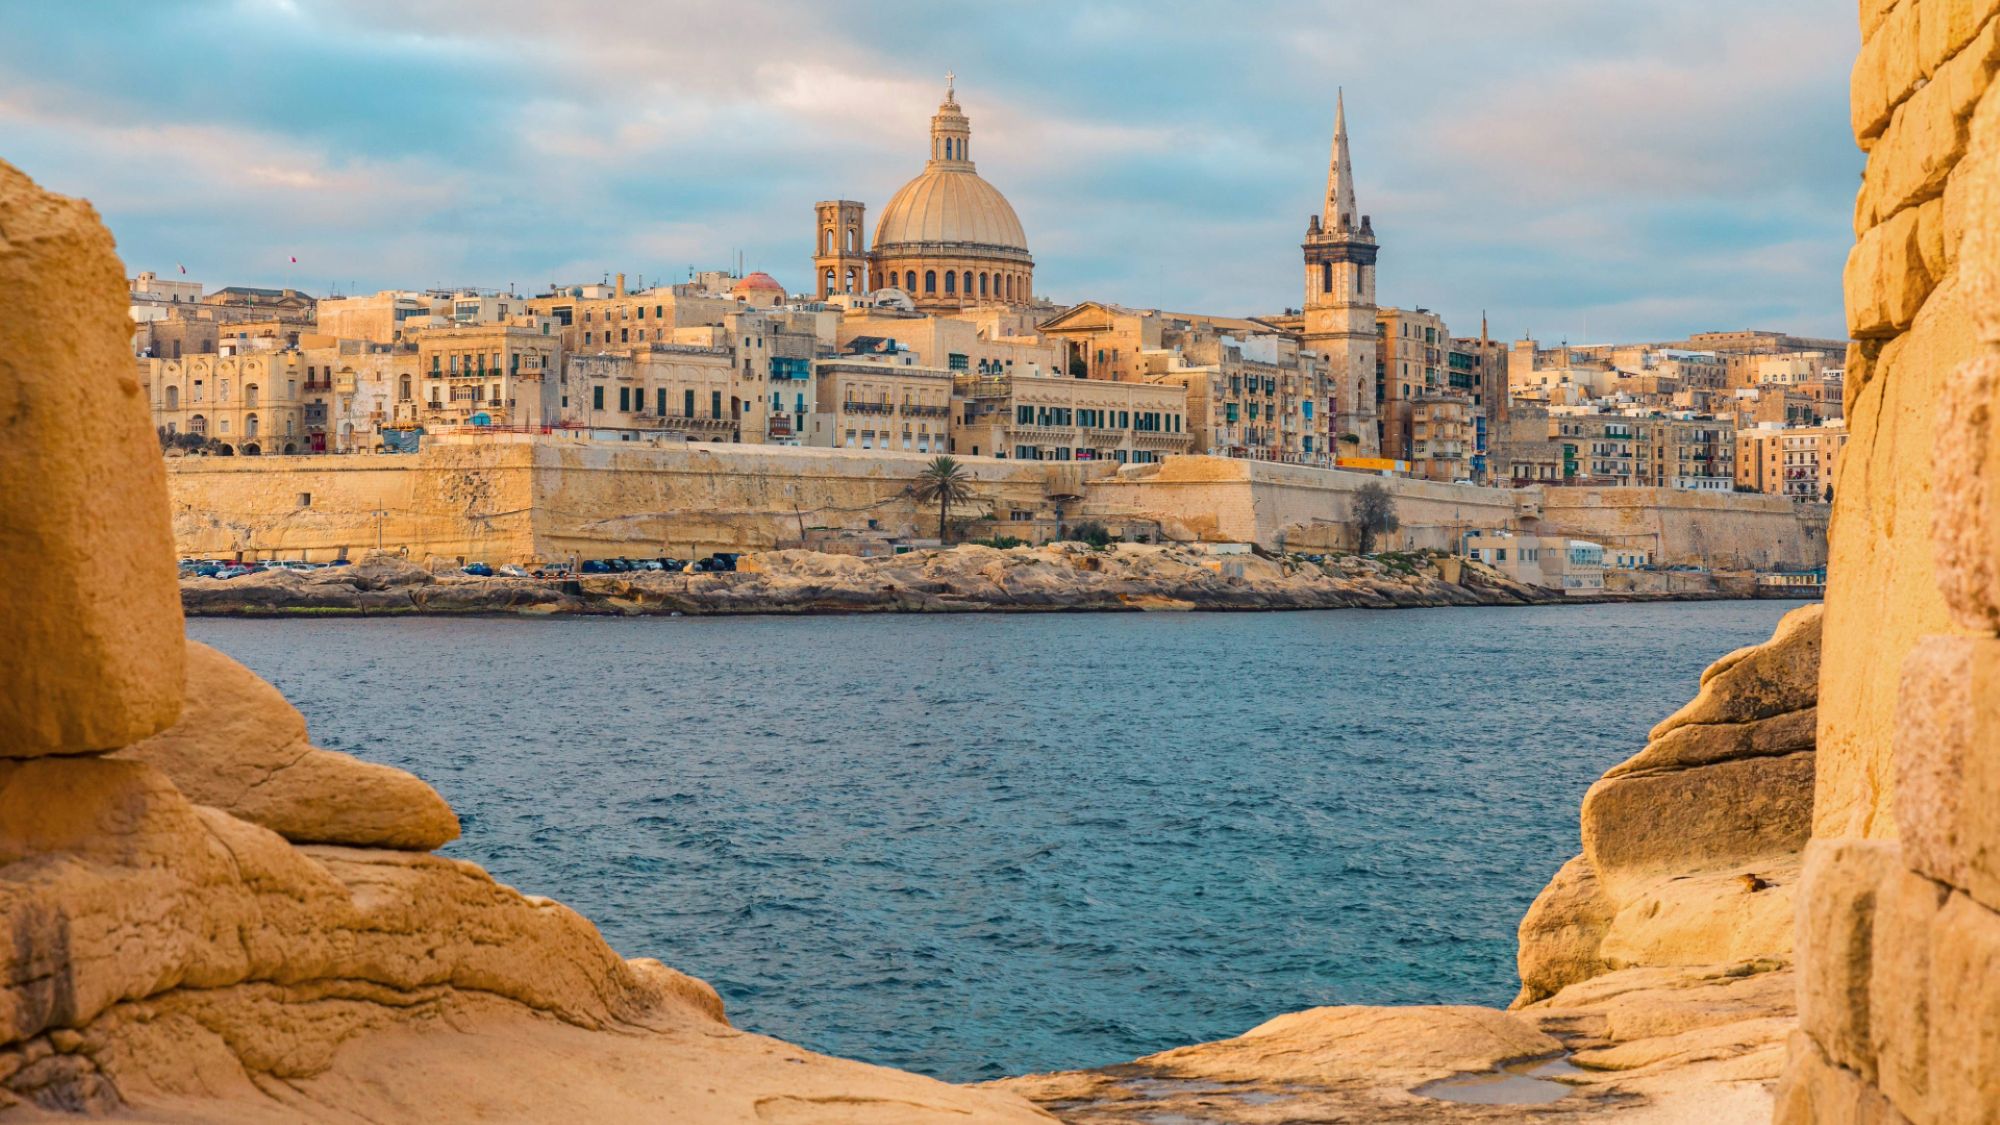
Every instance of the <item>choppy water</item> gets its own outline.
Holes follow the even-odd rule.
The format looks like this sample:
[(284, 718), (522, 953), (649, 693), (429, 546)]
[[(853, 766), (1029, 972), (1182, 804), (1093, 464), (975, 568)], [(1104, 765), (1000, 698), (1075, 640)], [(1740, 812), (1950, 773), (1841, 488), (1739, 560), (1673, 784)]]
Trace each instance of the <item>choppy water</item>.
[(1739, 603), (1245, 614), (562, 620), (191, 621), (189, 630), (270, 678), (305, 711), (318, 743), (404, 767), (435, 783), (462, 815), (465, 838), (449, 849), (522, 889), (557, 897), (594, 919), (622, 953), (653, 956), (715, 984), (737, 1024), (826, 1051), (959, 1079), (1122, 1061), (1163, 1047), (1235, 1034), (1277, 1013), (1322, 1003), (1507, 1002), (1515, 991), (1514, 926), (1535, 893), (1578, 845), (1576, 807), (1591, 779), (1641, 746), (1647, 728), (1692, 694), (1700, 668), (1723, 651), (1764, 638), (1789, 603)]

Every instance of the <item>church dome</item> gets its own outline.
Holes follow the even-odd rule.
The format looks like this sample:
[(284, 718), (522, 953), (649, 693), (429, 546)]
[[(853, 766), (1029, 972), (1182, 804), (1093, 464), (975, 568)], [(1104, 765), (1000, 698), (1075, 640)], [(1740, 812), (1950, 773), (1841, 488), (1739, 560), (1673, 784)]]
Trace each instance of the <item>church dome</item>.
[(875, 233), (874, 248), (879, 252), (907, 244), (951, 244), (1027, 252), (1026, 236), (1014, 209), (1000, 192), (969, 168), (930, 167), (902, 187), (885, 206)]
[(1011, 204), (996, 188), (978, 175), (969, 154), (970, 126), (950, 89), (932, 120), (930, 158), (922, 172), (903, 186), (887, 203), (876, 226), (873, 248), (877, 256), (892, 257), (943, 253), (959, 256), (992, 257), (1025, 263), (1030, 261), (1024, 230)]

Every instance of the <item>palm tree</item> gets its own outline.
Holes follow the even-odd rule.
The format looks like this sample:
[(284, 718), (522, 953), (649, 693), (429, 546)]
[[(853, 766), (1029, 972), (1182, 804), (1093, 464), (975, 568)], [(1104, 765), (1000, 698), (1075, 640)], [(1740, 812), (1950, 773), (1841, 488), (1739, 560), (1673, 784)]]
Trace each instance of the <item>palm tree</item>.
[(920, 503), (937, 502), (939, 508), (938, 536), (942, 547), (946, 538), (947, 523), (951, 506), (969, 500), (972, 494), (972, 477), (962, 465), (949, 456), (937, 456), (921, 470), (912, 486), (912, 495)]

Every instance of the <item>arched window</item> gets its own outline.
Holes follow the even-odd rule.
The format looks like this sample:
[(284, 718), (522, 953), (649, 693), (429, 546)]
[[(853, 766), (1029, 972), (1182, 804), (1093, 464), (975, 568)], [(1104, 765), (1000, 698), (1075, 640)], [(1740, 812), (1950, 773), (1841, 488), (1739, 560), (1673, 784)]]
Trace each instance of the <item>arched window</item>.
[(259, 404), (259, 386), (255, 384), (247, 384), (245, 390), (245, 404), (247, 408), (256, 408)]
[(248, 414), (245, 419), (245, 435), (249, 437), (256, 437), (259, 433), (259, 417), (255, 414)]
[(194, 414), (188, 421), (188, 432), (198, 436), (205, 436), (207, 431), (207, 422), (204, 415)]
[(823, 231), (822, 242), (822, 254), (830, 254), (832, 251), (834, 235), (833, 229), (829, 228)]
[(409, 402), (412, 398), (412, 380), (410, 375), (404, 374), (399, 377), (399, 402)]
[(906, 271), (904, 286), (906, 292), (912, 293), (916, 293), (916, 276), (914, 271)]
[(972, 294), (973, 290), (973, 274), (969, 271), (965, 271), (963, 274), (962, 286), (964, 294), (969, 298)]
[(980, 297), (984, 298), (988, 296), (988, 275), (982, 271), (978, 276), (979, 293)]
[[(936, 291), (937, 279), (935, 271), (926, 271), (925, 276), (925, 284), (924, 291), (928, 294), (934, 294)], [(947, 277), (949, 281), (949, 275)]]
[(1332, 262), (1322, 262), (1322, 292), (1330, 295), (1334, 285), (1333, 279)]
[(230, 402), (232, 386), (231, 382), (227, 380), (223, 380), (218, 383), (217, 396), (217, 402)]
[(850, 226), (847, 232), (847, 247), (850, 252), (859, 252), (859, 228)]
[(857, 275), (855, 269), (849, 268), (846, 272), (846, 282), (845, 291), (849, 293), (853, 293), (857, 291)]
[(165, 409), (170, 410), (178, 409), (179, 403), (179, 389), (177, 385), (167, 385), (165, 389)]
[(944, 290), (946, 294), (955, 294), (957, 290), (956, 288), (957, 274), (948, 270), (945, 275), (945, 288)]
[(823, 281), (824, 287), (823, 291), (829, 293), (834, 290), (835, 280), (835, 272), (831, 269), (825, 270)]

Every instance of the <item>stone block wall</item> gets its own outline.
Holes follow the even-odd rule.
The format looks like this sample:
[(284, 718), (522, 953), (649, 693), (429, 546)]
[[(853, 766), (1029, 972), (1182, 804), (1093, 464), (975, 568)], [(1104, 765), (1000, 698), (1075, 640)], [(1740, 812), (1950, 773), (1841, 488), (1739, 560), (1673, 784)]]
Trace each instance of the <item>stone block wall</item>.
[(1779, 1121), (2000, 1122), (2000, 82), (2000, 0), (1863, 0), (1860, 11), (1864, 45), (1853, 76), (1854, 130), (1870, 161), (1856, 211), (1858, 241), (1845, 276), (1850, 327), (1857, 340), (1847, 365), (1851, 442), (1840, 463), (1824, 641), (1814, 842), (1808, 847), (1798, 923), (1800, 1017), (1779, 1099)]

